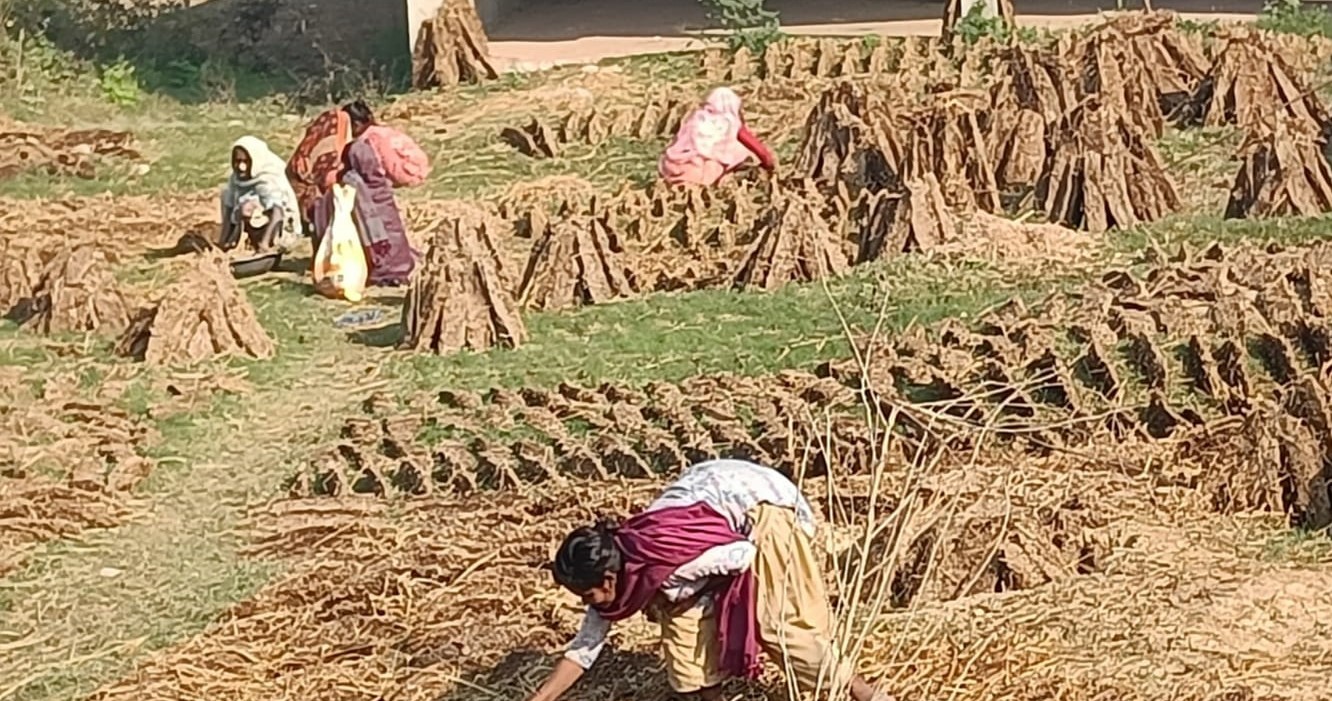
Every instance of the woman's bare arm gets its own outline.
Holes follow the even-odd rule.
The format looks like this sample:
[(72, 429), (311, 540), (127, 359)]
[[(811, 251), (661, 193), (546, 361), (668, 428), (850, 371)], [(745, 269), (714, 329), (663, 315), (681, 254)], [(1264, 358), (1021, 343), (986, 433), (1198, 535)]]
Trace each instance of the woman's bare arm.
[(575, 662), (565, 657), (561, 657), (547, 678), (534, 694), (530, 697), (529, 701), (557, 701), (584, 673), (584, 669)]

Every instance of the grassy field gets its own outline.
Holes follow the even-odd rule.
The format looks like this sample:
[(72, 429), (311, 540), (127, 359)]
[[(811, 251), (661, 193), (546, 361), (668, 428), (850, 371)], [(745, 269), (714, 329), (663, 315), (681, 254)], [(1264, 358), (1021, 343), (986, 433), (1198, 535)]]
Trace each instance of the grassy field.
[[(1258, 241), (1292, 245), (1325, 238), (1329, 219), (1221, 221), (1216, 188), (1197, 194), (1198, 209), (1144, 227), (1112, 234), (1093, 265), (1050, 269), (994, 262), (909, 257), (865, 266), (826, 284), (792, 285), (770, 293), (714, 291), (658, 295), (568, 312), (527, 315), (531, 342), (518, 349), (436, 358), (393, 351), (396, 327), (355, 333), (338, 330), (332, 321), (348, 307), (313, 296), (304, 287), (267, 279), (243, 285), (280, 351), (271, 361), (226, 360), (196, 371), (246, 378), (239, 386), (181, 399), (168, 390), (183, 371), (137, 367), (112, 357), (108, 338), (34, 337), (7, 321), (0, 323), (0, 361), (31, 387), (72, 374), (91, 397), (113, 373), (126, 381), (113, 403), (154, 423), (161, 437), (149, 450), (161, 464), (137, 490), (129, 522), (44, 544), (0, 583), (0, 701), (78, 699), (123, 674), (136, 659), (194, 635), (223, 611), (283, 574), (283, 564), (244, 555), (246, 509), (276, 497), (291, 473), (336, 436), (342, 418), (374, 390), (406, 395), (416, 391), (678, 380), (705, 373), (761, 374), (849, 356), (846, 328), (869, 332), (881, 321), (890, 332), (947, 319), (967, 320), (1014, 296), (1029, 301), (1076, 287), (1108, 267), (1135, 267), (1146, 249)], [(530, 107), (617, 93), (630, 100), (666, 86), (695, 90), (703, 82), (688, 72), (689, 58), (661, 57), (607, 64), (596, 74), (564, 70), (441, 95), (403, 96), (382, 110), (399, 115), (436, 160), (430, 183), (405, 195), (410, 204), (442, 199), (496, 199), (511, 185), (549, 176), (575, 174), (604, 189), (650, 181), (660, 143), (620, 140), (570, 150), (557, 160), (525, 159), (493, 138), (498, 126), (521, 123)], [(110, 105), (96, 80), (7, 86), (0, 105), (14, 119), (53, 126), (122, 128), (137, 134), (150, 166), (146, 174), (112, 167), (90, 180), (27, 174), (0, 182), (0, 195), (13, 207), (41, 207), (46, 199), (79, 195), (153, 195), (164, 202), (219, 187), (226, 173), (228, 144), (246, 132), (264, 136), (280, 153), (291, 149), (308, 114), (276, 100), (254, 103), (225, 100), (192, 107), (145, 91), (132, 105)], [(1169, 135), (1163, 147), (1182, 181), (1203, 182), (1234, 171), (1232, 133), (1195, 132)], [(1268, 557), (1326, 559), (1326, 549), (1308, 535), (1292, 533), (1267, 547)], [(395, 319), (394, 297), (370, 299)]]

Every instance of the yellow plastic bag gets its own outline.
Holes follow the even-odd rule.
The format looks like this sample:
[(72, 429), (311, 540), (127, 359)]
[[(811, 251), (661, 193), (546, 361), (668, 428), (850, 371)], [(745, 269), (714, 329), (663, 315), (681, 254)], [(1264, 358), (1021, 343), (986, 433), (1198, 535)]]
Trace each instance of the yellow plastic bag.
[(320, 246), (314, 257), (312, 272), (316, 290), (325, 296), (359, 302), (363, 297), (368, 278), (368, 266), (353, 216), (356, 192), (353, 187), (339, 184), (333, 186), (334, 213), (328, 229), (321, 238)]

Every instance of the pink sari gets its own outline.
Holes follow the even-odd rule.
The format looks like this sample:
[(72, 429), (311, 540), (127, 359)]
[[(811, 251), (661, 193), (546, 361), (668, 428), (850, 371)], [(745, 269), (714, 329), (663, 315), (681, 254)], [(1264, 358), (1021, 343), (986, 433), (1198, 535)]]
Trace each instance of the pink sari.
[(752, 154), (738, 139), (743, 122), (741, 114), (742, 103), (738, 95), (730, 88), (723, 87), (712, 90), (704, 103), (684, 120), (674, 140), (659, 160), (659, 175), (672, 185), (689, 184), (711, 186), (727, 173), (743, 164)]

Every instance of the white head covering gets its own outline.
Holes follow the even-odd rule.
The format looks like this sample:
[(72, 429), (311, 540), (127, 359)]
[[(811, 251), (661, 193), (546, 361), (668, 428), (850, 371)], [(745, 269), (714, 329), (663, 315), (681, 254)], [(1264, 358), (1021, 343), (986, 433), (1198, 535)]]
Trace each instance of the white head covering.
[(282, 230), (278, 237), (280, 245), (287, 246), (293, 243), (298, 234), (300, 211), (297, 197), (287, 178), (285, 161), (271, 150), (265, 142), (253, 136), (246, 136), (234, 141), (232, 151), (238, 148), (248, 154), (251, 164), (249, 178), (242, 178), (233, 169), (222, 195), (222, 216), (238, 223), (241, 218), (239, 209), (243, 202), (251, 200), (257, 201), (260, 206), (260, 214), (276, 206), (282, 207), (284, 214)]
[(251, 164), (249, 178), (243, 178), (233, 171), (223, 196), (224, 206), (235, 208), (242, 198), (249, 196), (257, 197), (263, 209), (268, 210), (275, 206), (282, 206), (289, 218), (298, 217), (299, 209), (296, 196), (286, 176), (286, 162), (269, 148), (265, 142), (253, 136), (244, 136), (233, 144), (233, 151), (238, 148), (248, 154)]

